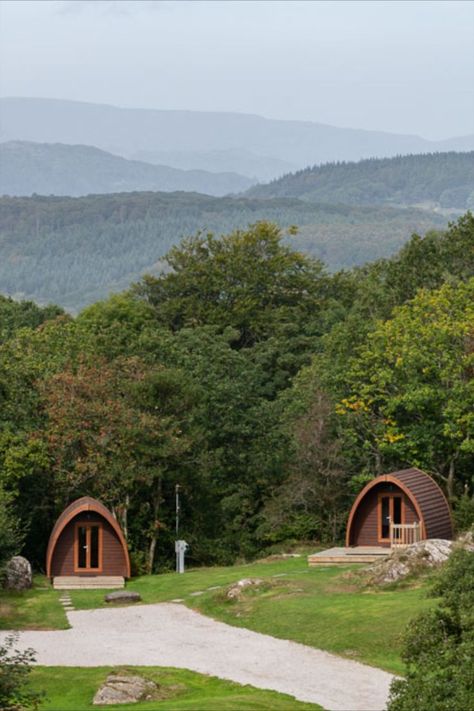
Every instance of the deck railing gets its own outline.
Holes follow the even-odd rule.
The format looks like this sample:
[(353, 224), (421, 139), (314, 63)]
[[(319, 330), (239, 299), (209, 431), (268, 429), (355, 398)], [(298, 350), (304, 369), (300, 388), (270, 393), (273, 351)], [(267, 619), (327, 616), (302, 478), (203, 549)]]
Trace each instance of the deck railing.
[(421, 525), (418, 521), (412, 524), (390, 524), (390, 539), (391, 547), (404, 547), (417, 542), (421, 540)]

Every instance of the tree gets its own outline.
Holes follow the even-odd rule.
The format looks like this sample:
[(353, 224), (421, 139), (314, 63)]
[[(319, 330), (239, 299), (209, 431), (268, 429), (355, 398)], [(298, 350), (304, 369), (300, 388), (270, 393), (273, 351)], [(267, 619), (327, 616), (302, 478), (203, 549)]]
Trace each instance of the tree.
[(288, 446), (289, 455), (286, 462), (288, 473), (281, 485), (270, 489), (270, 495), (264, 510), (264, 523), (259, 530), (262, 537), (272, 540), (292, 539), (301, 540), (316, 539), (320, 541), (333, 542), (340, 536), (345, 517), (345, 507), (348, 495), (347, 484), (349, 476), (343, 453), (342, 441), (337, 435), (333, 404), (322, 389), (314, 389), (304, 413), (291, 422)]
[(321, 263), (292, 250), (283, 244), (281, 230), (273, 224), (262, 222), (252, 226), (246, 231), (237, 231), (219, 238), (212, 234), (196, 236), (183, 241), (180, 246), (173, 247), (165, 259), (169, 269), (159, 277), (146, 277), (135, 291), (146, 299), (154, 309), (158, 321), (176, 330), (186, 326), (214, 325), (220, 328), (233, 327), (239, 331), (238, 345), (248, 347), (274, 334), (279, 324), (297, 322), (302, 326), (304, 318), (314, 324), (320, 311), (328, 281)]
[(440, 596), (439, 607), (423, 613), (409, 624), (405, 637), (403, 658), (407, 666), (406, 677), (392, 682), (389, 711), (446, 711), (473, 710), (474, 704), (474, 554), (464, 549), (453, 553), (433, 590), (433, 594)]
[(447, 284), (437, 291), (421, 291), (411, 302), (394, 310), (392, 318), (379, 324), (349, 363), (347, 375), (347, 396), (340, 401), (338, 411), (354, 434), (355, 438), (373, 460), (372, 467), (375, 474), (386, 468), (410, 464), (419, 466), (433, 474), (445, 484), (449, 496), (453, 498), (459, 485), (470, 482), (473, 454), (474, 412), (474, 279), (451, 286)]
[(3, 489), (0, 484), (0, 583), (2, 576), (3, 568), (10, 558), (20, 552), (24, 538), (18, 522), (15, 518), (11, 505), (11, 497)]

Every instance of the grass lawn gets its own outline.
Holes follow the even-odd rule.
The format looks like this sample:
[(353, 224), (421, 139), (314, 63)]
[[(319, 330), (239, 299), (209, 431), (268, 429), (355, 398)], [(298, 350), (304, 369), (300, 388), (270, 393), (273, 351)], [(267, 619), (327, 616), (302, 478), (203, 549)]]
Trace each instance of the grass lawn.
[(44, 576), (35, 576), (33, 589), (22, 592), (11, 592), (0, 589), (0, 629), (65, 629), (69, 627), (67, 619), (59, 600), (59, 592), (54, 590)]
[[(201, 709), (207, 711), (266, 711), (270, 709), (277, 711), (322, 710), (320, 706), (296, 701), (293, 697), (271, 691), (260, 690), (250, 686), (245, 686), (189, 671), (170, 668), (130, 667), (126, 670), (133, 674), (138, 673), (158, 683), (164, 699), (131, 704), (109, 705), (102, 707), (113, 711), (151, 711), (159, 708), (165, 711), (180, 711)], [(93, 695), (111, 671), (124, 671), (123, 669), (95, 668), (36, 667), (30, 675), (31, 685), (36, 689), (46, 692), (47, 698), (39, 707), (41, 711), (83, 711), (100, 708), (92, 704)]]
[[(400, 636), (409, 620), (423, 610), (437, 603), (426, 596), (426, 584), (421, 584), (417, 587), (380, 591), (367, 591), (343, 576), (351, 568), (332, 567), (308, 568), (306, 556), (299, 558), (262, 561), (240, 566), (191, 570), (182, 575), (173, 573), (137, 578), (127, 585), (127, 589), (139, 591), (145, 603), (182, 599), (186, 605), (227, 623), (303, 643), (397, 673), (404, 673), (404, 668), (400, 658)], [(261, 578), (268, 582), (259, 591), (250, 590), (238, 601), (227, 601), (224, 592), (226, 586), (244, 577)], [(103, 606), (103, 591), (72, 591), (71, 596), (76, 610)], [(207, 590), (217, 586), (223, 586), (216, 590)], [(203, 592), (194, 597), (192, 592)]]
[[(422, 610), (436, 604), (435, 600), (426, 597), (426, 583), (422, 581), (417, 586), (381, 591), (364, 590), (344, 575), (351, 568), (333, 567), (308, 568), (306, 554), (298, 558), (273, 558), (244, 565), (194, 569), (182, 575), (171, 573), (135, 578), (127, 584), (127, 589), (140, 592), (144, 603), (160, 602), (180, 599), (188, 606), (227, 623), (299, 642), (397, 673), (404, 673), (404, 668), (400, 658), (401, 635), (408, 621)], [(34, 590), (22, 594), (0, 593), (0, 629), (66, 628), (67, 621), (59, 601), (59, 593), (51, 589), (39, 589), (38, 584)], [(258, 590), (250, 589), (238, 601), (228, 601), (225, 595), (225, 586), (247, 577), (261, 578), (266, 582)], [(105, 606), (104, 591), (69, 591), (75, 609), (87, 609)]]

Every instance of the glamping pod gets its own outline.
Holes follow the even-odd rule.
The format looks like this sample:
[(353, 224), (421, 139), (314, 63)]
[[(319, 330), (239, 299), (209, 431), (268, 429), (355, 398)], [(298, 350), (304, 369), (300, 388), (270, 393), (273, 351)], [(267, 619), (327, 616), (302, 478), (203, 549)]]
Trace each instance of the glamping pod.
[(46, 560), (46, 572), (48, 577), (53, 579), (54, 588), (113, 587), (123, 587), (125, 578), (130, 577), (130, 561), (126, 542), (122, 531), (117, 521), (110, 511), (97, 500), (87, 496), (76, 500), (62, 512), (53, 529), (48, 544)]
[(432, 538), (451, 539), (453, 535), (452, 524), (449, 505), (441, 489), (429, 475), (416, 468), (411, 468), (379, 476), (367, 484), (358, 495), (351, 509), (348, 521), (346, 535), (346, 546), (371, 546), (390, 547), (406, 545), (421, 540)]

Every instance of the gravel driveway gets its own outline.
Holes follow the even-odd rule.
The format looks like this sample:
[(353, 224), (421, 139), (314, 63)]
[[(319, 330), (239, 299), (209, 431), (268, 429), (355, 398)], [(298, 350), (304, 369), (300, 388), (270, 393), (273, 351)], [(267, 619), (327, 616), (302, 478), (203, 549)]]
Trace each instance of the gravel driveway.
[(68, 612), (68, 616), (72, 629), (64, 631), (33, 631), (21, 633), (19, 647), (31, 646), (37, 651), (38, 661), (42, 665), (75, 666), (131, 665), (152, 666), (169, 666), (188, 669), (264, 689), (270, 689), (292, 695), (300, 700), (319, 704), (329, 711), (382, 711), (385, 707), (392, 675), (378, 669), (342, 658), (301, 644), (238, 628), (210, 619), (179, 604), (162, 603), (150, 605)]

